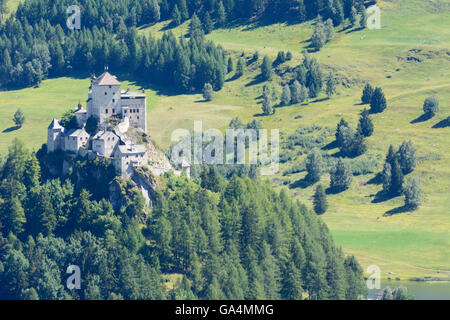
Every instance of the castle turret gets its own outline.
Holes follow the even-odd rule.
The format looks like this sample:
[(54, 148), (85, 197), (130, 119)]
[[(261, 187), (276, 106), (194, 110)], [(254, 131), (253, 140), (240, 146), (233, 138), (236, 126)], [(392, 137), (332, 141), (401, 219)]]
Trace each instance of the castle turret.
[(62, 144), (64, 131), (64, 127), (61, 126), (57, 119), (54, 118), (50, 124), (48, 128), (47, 145), (47, 152), (50, 153), (60, 149), (62, 149)]

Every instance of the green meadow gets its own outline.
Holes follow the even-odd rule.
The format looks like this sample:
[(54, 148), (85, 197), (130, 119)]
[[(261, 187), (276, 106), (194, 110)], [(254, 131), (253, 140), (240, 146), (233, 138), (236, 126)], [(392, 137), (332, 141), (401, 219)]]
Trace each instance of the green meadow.
[[(393, 0), (380, 2), (382, 13), (382, 30), (337, 30), (334, 39), (319, 52), (312, 54), (319, 60), (325, 73), (333, 71), (339, 80), (338, 94), (327, 100), (323, 95), (307, 104), (277, 108), (274, 115), (261, 117), (260, 97), (264, 83), (251, 84), (259, 72), (259, 63), (247, 65), (244, 76), (237, 80), (227, 81), (211, 102), (203, 102), (201, 95), (165, 95), (151, 87), (146, 87), (149, 133), (154, 141), (165, 150), (171, 143), (171, 133), (177, 128), (191, 129), (195, 120), (202, 120), (204, 129), (212, 128), (225, 129), (232, 117), (239, 116), (244, 123), (253, 119), (262, 120), (263, 128), (278, 128), (285, 137), (301, 126), (316, 124), (334, 129), (342, 116), (355, 127), (362, 107), (360, 103), (361, 91), (366, 81), (383, 88), (389, 105), (383, 113), (372, 116), (375, 127), (374, 135), (367, 139), (368, 149), (367, 154), (378, 161), (379, 171), (390, 143), (398, 145), (404, 140), (412, 140), (420, 160), (416, 169), (410, 175), (420, 177), (423, 191), (423, 204), (417, 211), (389, 215), (384, 213), (403, 205), (403, 198), (399, 197), (379, 203), (371, 202), (381, 186), (367, 183), (375, 174), (356, 176), (349, 190), (328, 197), (329, 209), (322, 217), (329, 227), (337, 243), (349, 254), (355, 254), (364, 267), (371, 265), (380, 265), (383, 278), (405, 278), (428, 276), (450, 278), (450, 155), (449, 140), (450, 128), (433, 128), (434, 125), (450, 115), (450, 1)], [(22, 139), (30, 148), (37, 149), (46, 140), (46, 128), (53, 117), (58, 117), (69, 108), (74, 108), (80, 99), (85, 105), (89, 83), (89, 79), (58, 78), (44, 81), (40, 87), (0, 92), (0, 150), (3, 154), (14, 137)], [(312, 30), (311, 23), (300, 24), (247, 25), (216, 30), (206, 37), (228, 48), (235, 62), (243, 51), (248, 57), (256, 50), (275, 59), (279, 50), (292, 51), (293, 59), (289, 64), (294, 66), (302, 62), (302, 51), (307, 47)], [(279, 175), (264, 178), (277, 190), (305, 177), (305, 172), (284, 176), (282, 171), (303, 160), (305, 156), (299, 156), (281, 166)], [(432, 93), (440, 101), (440, 112), (433, 118), (425, 122), (410, 123), (422, 114), (422, 101)], [(288, 189), (292, 197), (308, 205), (312, 204), (313, 187)], [(168, 22), (162, 22), (139, 30), (159, 38), (168, 27)], [(24, 112), (27, 121), (21, 129), (15, 129), (11, 117), (19, 106)], [(268, 86), (281, 93), (279, 76), (275, 76)], [(187, 22), (172, 31), (180, 36), (186, 33)], [(134, 83), (120, 78), (124, 87), (139, 87)], [(321, 183), (328, 187), (329, 175), (323, 175)], [(333, 155), (337, 149), (326, 151)]]

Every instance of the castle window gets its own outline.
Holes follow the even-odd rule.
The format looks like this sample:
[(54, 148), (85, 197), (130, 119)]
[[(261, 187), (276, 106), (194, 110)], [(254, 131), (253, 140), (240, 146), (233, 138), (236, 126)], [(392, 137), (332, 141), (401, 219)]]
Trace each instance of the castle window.
[(105, 109), (105, 113), (108, 114), (108, 109)]
[(112, 113), (115, 113), (115, 109), (112, 109)]
[(113, 104), (115, 101), (115, 99), (112, 99)]
[(105, 92), (105, 95), (107, 95), (107, 92)]
[(111, 85), (109, 85), (109, 88), (111, 88)]
[(139, 116), (137, 116), (137, 119), (139, 119)]
[(127, 110), (125, 108), (124, 113), (127, 113)]

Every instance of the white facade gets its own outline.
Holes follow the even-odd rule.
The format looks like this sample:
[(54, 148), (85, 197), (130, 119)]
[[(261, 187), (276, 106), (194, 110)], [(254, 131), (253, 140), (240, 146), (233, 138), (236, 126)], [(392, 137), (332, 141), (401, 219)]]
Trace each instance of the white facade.
[(64, 150), (69, 152), (78, 153), (81, 147), (82, 148), (86, 148), (88, 147), (90, 135), (82, 128), (83, 129), (78, 129), (69, 131), (64, 137)]
[(133, 168), (145, 165), (148, 163), (148, 156), (146, 147), (143, 145), (120, 145), (116, 150), (114, 157), (114, 161), (116, 170), (124, 177), (128, 177), (132, 174)]
[(130, 123), (132, 127), (141, 129), (145, 132), (147, 131), (146, 118), (146, 96), (144, 92), (139, 92), (121, 91), (120, 87), (120, 83), (115, 76), (114, 76), (105, 71), (100, 77), (92, 79), (90, 90), (88, 94), (87, 107), (87, 118), (94, 116), (98, 120), (101, 125), (104, 121), (113, 116), (121, 118), (129, 117)]
[(107, 157), (111, 157), (113, 154), (117, 145), (118, 145), (120, 141), (119, 137), (112, 132), (110, 131), (102, 131), (92, 138), (92, 150), (96, 153)]

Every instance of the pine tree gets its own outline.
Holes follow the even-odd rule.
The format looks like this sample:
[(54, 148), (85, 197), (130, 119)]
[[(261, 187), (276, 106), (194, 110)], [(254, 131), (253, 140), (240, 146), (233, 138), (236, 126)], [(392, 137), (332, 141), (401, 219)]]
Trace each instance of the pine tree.
[(237, 64), (236, 68), (235, 75), (236, 78), (240, 78), (243, 75), (244, 71), (244, 62), (242, 58), (239, 58)]
[(281, 100), (282, 105), (289, 105), (291, 102), (291, 91), (288, 85), (286, 84), (283, 86)]
[(309, 94), (309, 90), (306, 86), (302, 85), (300, 89), (300, 94), (299, 96), (300, 102), (304, 102), (308, 103)]
[(336, 88), (337, 82), (332, 73), (330, 72), (327, 78), (326, 83), (326, 93), (328, 97), (330, 97), (336, 93)]
[(325, 23), (324, 28), (325, 38), (327, 42), (331, 40), (333, 38), (334, 34), (334, 28), (333, 21), (330, 19), (328, 19)]
[(403, 193), (405, 196), (405, 206), (410, 209), (413, 210), (417, 209), (420, 206), (421, 202), (421, 192), (420, 183), (418, 179), (416, 178), (410, 178), (403, 184), (402, 189)]
[(386, 108), (386, 99), (383, 92), (382, 93), (382, 89), (377, 87), (374, 91), (370, 103), (370, 109), (372, 113), (378, 113), (383, 112)]
[(178, 0), (178, 6), (182, 21), (189, 19), (189, 14), (186, 2), (186, 0)]
[(174, 8), (172, 12), (172, 22), (175, 27), (180, 25), (182, 21), (181, 13), (180, 12), (177, 5), (175, 4)]
[(358, 131), (362, 133), (364, 135), (362, 136), (368, 137), (372, 135), (373, 133), (374, 128), (371, 118), (370, 120), (369, 111), (366, 109), (364, 109), (361, 114), (358, 125)]
[(232, 72), (234, 68), (233, 63), (233, 61), (231, 57), (229, 57), (227, 63), (227, 72), (230, 73)]
[(314, 183), (320, 180), (322, 173), (323, 162), (322, 157), (319, 150), (315, 147), (308, 155), (306, 159), (306, 166), (307, 174), (306, 179), (312, 183)]
[(3, 224), (7, 231), (4, 233), (11, 232), (17, 235), (23, 232), (24, 228), (23, 227), (26, 222), (26, 218), (25, 213), (20, 201), (16, 196), (7, 201), (3, 204), (3, 208), (2, 213), (6, 219), (4, 218)]
[(195, 12), (191, 18), (191, 20), (189, 26), (189, 32), (191, 39), (199, 39), (203, 38), (204, 34), (203, 28), (201, 22)]
[(21, 128), (25, 121), (25, 117), (21, 109), (19, 108), (14, 114), (13, 119), (14, 123)]
[(214, 97), (214, 93), (212, 85), (210, 83), (206, 83), (204, 86), (203, 91), (203, 97), (205, 100), (206, 101), (211, 101), (213, 98)]
[(398, 154), (399, 163), (402, 169), (403, 174), (407, 174), (413, 171), (416, 166), (416, 151), (411, 141), (411, 140), (407, 141), (404, 141), (401, 145), (399, 149)]
[(439, 110), (439, 103), (437, 99), (433, 96), (430, 96), (424, 101), (423, 108), (424, 113), (430, 118), (434, 116)]
[(208, 11), (207, 10), (203, 17), (203, 21), (202, 22), (205, 34), (209, 34), (213, 31), (214, 27), (214, 24)]
[(290, 88), (291, 98), (291, 103), (294, 104), (301, 103), (301, 86), (300, 84), (296, 79), (292, 84)]
[(263, 60), (263, 62), (261, 66), (261, 76), (264, 82), (265, 81), (271, 80), (272, 76), (272, 63), (269, 57), (266, 55)]
[(353, 176), (351, 168), (349, 164), (340, 158), (337, 163), (335, 167), (330, 174), (330, 188), (336, 192), (339, 192), (347, 189), (351, 184)]
[(364, 88), (361, 99), (363, 105), (364, 104), (370, 104), (374, 90), (372, 86), (368, 83), (367, 83)]
[(359, 23), (361, 29), (365, 29), (367, 26), (367, 14), (364, 6), (362, 6), (361, 15)]
[(274, 113), (273, 107), (271, 99), (270, 94), (264, 94), (263, 98), (262, 107), (263, 113), (266, 115), (270, 115)]
[(319, 51), (324, 45), (327, 39), (325, 31), (325, 27), (322, 21), (318, 19), (315, 26), (313, 33), (311, 37), (311, 44), (313, 48), (317, 51)]
[(357, 21), (358, 17), (358, 13), (354, 6), (352, 6), (351, 9), (349, 20), (350, 20), (350, 24), (352, 28), (356, 26)]
[(397, 160), (398, 159), (395, 159), (394, 164), (391, 169), (391, 180), (389, 190), (389, 194), (393, 196), (397, 196), (397, 195), (401, 194), (403, 183), (403, 174), (400, 166)]
[(316, 189), (314, 196), (314, 210), (318, 215), (322, 214), (326, 212), (328, 207), (325, 191), (323, 187), (319, 184)]
[(217, 23), (219, 27), (221, 27), (225, 26), (227, 19), (225, 8), (222, 1), (221, 0), (218, 4), (217, 13)]

